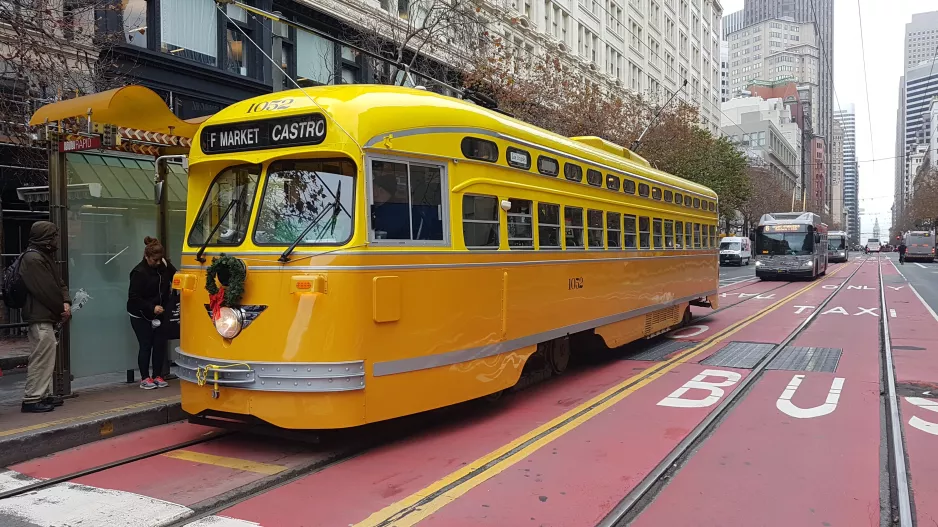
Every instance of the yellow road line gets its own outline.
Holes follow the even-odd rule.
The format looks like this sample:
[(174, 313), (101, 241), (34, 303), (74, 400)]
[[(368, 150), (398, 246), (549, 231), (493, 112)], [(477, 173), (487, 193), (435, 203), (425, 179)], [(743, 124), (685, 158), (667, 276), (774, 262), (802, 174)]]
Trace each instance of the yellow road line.
[(480, 458), (413, 494), (374, 513), (353, 527), (408, 527), (414, 525), (477, 486), (524, 459), (542, 447), (565, 434), (681, 364), (711, 348), (724, 339), (774, 311), (801, 294), (819, 285), (846, 266), (842, 266), (822, 278), (781, 299), (772, 305), (718, 332), (691, 349), (669, 360), (650, 367), (543, 425)]
[(187, 450), (175, 450), (162, 455), (167, 457), (204, 464), (212, 465), (237, 470), (257, 473), (267, 475), (275, 475), (287, 469), (286, 466), (256, 462), (232, 457), (220, 456)]
[(95, 418), (118, 414), (126, 411), (158, 405), (164, 403), (177, 402), (181, 399), (179, 395), (170, 397), (132, 404), (116, 408), (91, 413), (79, 416), (46, 422), (15, 429), (0, 431), (0, 437), (4, 437), (26, 432), (62, 425)]

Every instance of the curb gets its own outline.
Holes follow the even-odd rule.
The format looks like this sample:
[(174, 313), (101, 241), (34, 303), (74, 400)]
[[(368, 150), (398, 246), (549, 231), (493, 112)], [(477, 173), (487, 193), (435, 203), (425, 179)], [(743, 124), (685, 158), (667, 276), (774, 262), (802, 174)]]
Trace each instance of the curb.
[(65, 424), (37, 430), (32, 430), (0, 439), (0, 467), (6, 467), (28, 460), (48, 455), (63, 450), (147, 428), (182, 420), (188, 416), (181, 408), (181, 403), (177, 400), (141, 408), (105, 415), (88, 420)]
[(22, 355), (23, 356), (0, 357), (0, 370), (6, 371), (9, 370), (13, 370), (19, 368), (26, 368), (28, 361), (28, 356)]

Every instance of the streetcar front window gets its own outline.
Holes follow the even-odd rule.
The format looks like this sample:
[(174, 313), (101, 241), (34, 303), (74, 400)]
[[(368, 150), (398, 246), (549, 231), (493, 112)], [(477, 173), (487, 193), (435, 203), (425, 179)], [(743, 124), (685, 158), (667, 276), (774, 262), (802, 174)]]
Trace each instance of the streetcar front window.
[(325, 160), (286, 160), (274, 162), (269, 166), (266, 184), (255, 227), (255, 243), (263, 245), (290, 245), (297, 241), (297, 245), (323, 244), (328, 245), (344, 244), (351, 238), (353, 227), (353, 203), (355, 184), (355, 165), (350, 161), (342, 159)]
[(250, 165), (246, 164), (226, 168), (214, 180), (209, 188), (205, 199), (189, 234), (188, 241), (189, 246), (216, 245), (234, 246), (242, 244), (246, 236), (254, 199), (261, 173), (261, 165)]
[(756, 245), (758, 254), (765, 255), (809, 255), (813, 254), (814, 246), (814, 234), (806, 230), (799, 232), (765, 232), (761, 229), (757, 232)]

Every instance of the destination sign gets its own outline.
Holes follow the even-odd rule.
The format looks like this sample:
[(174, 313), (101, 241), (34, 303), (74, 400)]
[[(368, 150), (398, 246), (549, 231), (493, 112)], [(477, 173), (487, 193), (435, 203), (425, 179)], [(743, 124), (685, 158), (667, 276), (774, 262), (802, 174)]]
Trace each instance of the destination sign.
[(765, 227), (765, 232), (807, 232), (806, 225), (769, 225)]
[(202, 151), (207, 154), (238, 152), (306, 145), (317, 145), (324, 141), (327, 130), (326, 121), (322, 114), (315, 113), (295, 117), (279, 118), (210, 126), (203, 129), (200, 140)]

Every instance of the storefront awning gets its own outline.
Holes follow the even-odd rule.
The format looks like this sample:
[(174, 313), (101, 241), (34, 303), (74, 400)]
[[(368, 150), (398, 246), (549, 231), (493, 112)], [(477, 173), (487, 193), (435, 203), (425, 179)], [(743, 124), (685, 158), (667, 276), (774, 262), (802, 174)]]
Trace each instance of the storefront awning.
[[(67, 154), (68, 190), (69, 202), (97, 199), (119, 200), (123, 202), (134, 201), (152, 201), (154, 197), (154, 182), (155, 167), (153, 160), (83, 153)], [(166, 191), (166, 197), (169, 203), (185, 203), (187, 188), (186, 172), (180, 165), (169, 163), (168, 167)], [(49, 201), (49, 186), (40, 187), (24, 187), (17, 189), (19, 199), (29, 203)]]
[(186, 137), (191, 139), (195, 134), (201, 121), (206, 118), (183, 121), (173, 114), (159, 95), (153, 91), (142, 86), (132, 85), (116, 89), (66, 100), (46, 105), (35, 112), (30, 121), (30, 126), (72, 118), (87, 117), (90, 110), (92, 121), (117, 126)]

